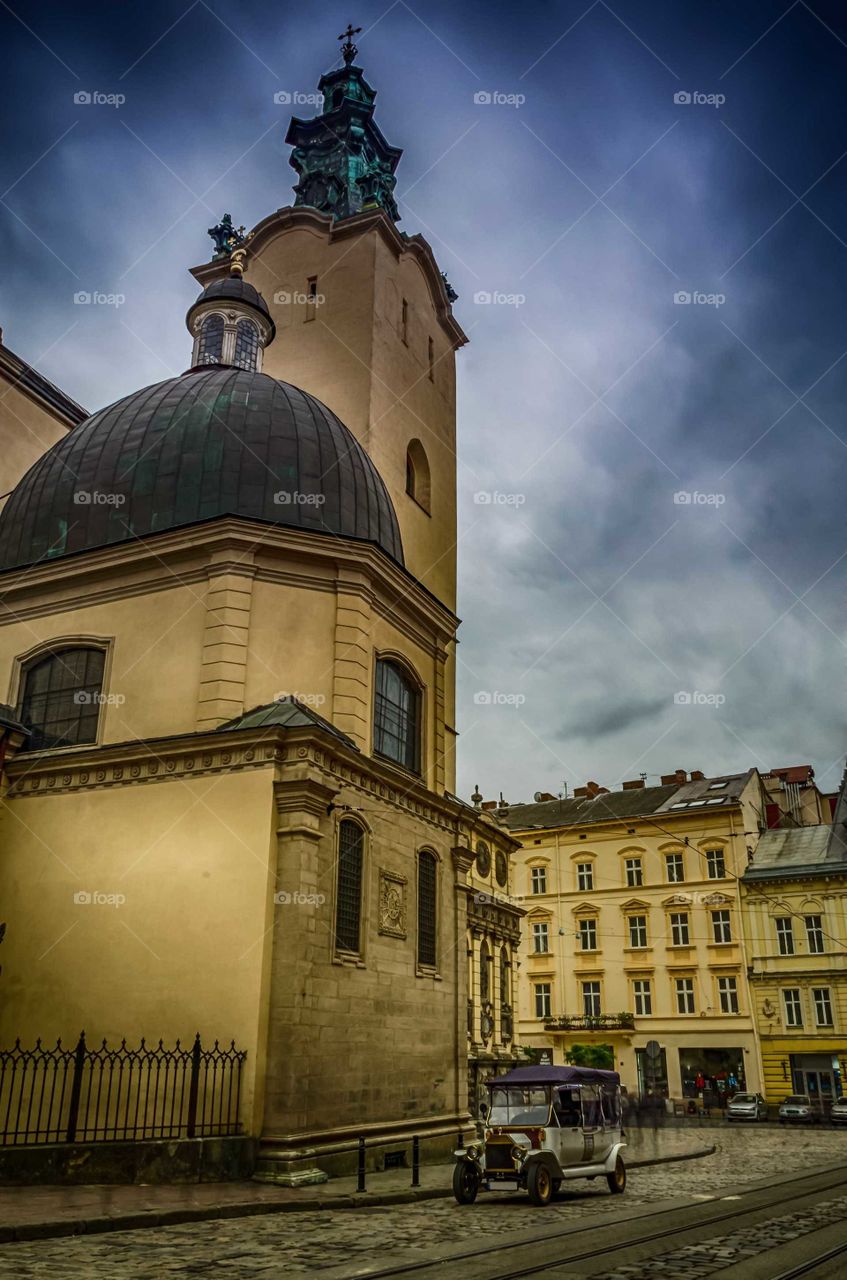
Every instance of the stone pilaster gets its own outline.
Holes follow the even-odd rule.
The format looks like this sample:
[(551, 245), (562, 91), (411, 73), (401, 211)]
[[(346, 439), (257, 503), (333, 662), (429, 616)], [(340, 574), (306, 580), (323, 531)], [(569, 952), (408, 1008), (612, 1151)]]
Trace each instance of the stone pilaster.
[(370, 719), (372, 667), (372, 614), (368, 583), (365, 575), (345, 570), (337, 583), (336, 621), (334, 643), (333, 700), (331, 719), (340, 730), (350, 736), (361, 750), (370, 750)]
[(249, 630), (253, 583), (255, 571), (251, 563), (234, 562), (227, 552), (220, 552), (212, 561), (209, 570), (196, 726), (198, 730), (208, 730), (239, 715), (245, 710), (244, 701), (249, 645)]

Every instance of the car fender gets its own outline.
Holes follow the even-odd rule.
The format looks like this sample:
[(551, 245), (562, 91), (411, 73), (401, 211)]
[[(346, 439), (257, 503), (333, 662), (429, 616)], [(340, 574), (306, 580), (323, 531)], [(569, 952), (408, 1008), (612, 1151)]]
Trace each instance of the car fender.
[(621, 1142), (614, 1145), (611, 1149), (604, 1164), (604, 1173), (613, 1173), (618, 1157), (627, 1146), (626, 1142)]
[(548, 1150), (532, 1151), (521, 1165), (521, 1176), (525, 1175), (531, 1164), (543, 1164), (548, 1170), (552, 1178), (558, 1180), (564, 1177), (563, 1171), (554, 1153)]

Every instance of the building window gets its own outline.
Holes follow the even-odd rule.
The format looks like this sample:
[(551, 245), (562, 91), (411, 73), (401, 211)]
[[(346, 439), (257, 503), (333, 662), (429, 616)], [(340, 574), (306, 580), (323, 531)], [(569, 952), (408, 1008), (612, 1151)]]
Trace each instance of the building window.
[(590, 863), (577, 863), (577, 871), (578, 889), (582, 891), (589, 891), (594, 889), (593, 865)]
[(395, 663), (380, 659), (377, 663), (374, 723), (374, 751), (415, 772), (420, 768), (420, 693), (410, 679)]
[(335, 944), (337, 950), (356, 954), (360, 953), (361, 905), (363, 870), (364, 833), (357, 823), (344, 819), (339, 824), (336, 910), (335, 919)]
[(730, 911), (727, 909), (713, 910), (711, 914), (713, 933), (713, 939), (715, 943), (720, 944), (732, 942)]
[(648, 946), (647, 937), (647, 917), (643, 915), (628, 916), (629, 938), (629, 944), (631, 948), (644, 948)]
[(551, 985), (548, 981), (534, 984), (535, 1002), (535, 1016), (540, 1019), (545, 1018), (550, 1018), (552, 1015), (551, 992)]
[(541, 923), (533, 923), (532, 929), (533, 933), (533, 951), (537, 954), (546, 954), (549, 950), (549, 926), (547, 922)]
[(542, 867), (533, 867), (531, 870), (531, 893), (535, 895), (547, 894), (547, 875), (546, 868)]
[(580, 949), (583, 951), (595, 951), (597, 948), (597, 922), (593, 919), (581, 919), (578, 923), (578, 935), (580, 943)]
[(26, 749), (37, 750), (85, 744), (96, 741), (102, 690), (105, 653), (102, 649), (86, 648), (69, 648), (50, 653), (36, 660), (25, 669), (19, 711), (21, 721), (30, 731)]
[(812, 988), (812, 995), (815, 1011), (816, 1026), (821, 1027), (830, 1027), (834, 1026), (830, 990), (830, 988)]
[(406, 463), (406, 492), (411, 497), (429, 514), (431, 507), (431, 481), (430, 470), (427, 455), (419, 439), (414, 439), (408, 444)]
[(805, 916), (805, 924), (808, 949), (811, 954), (822, 954), (825, 950), (823, 929), (822, 928), (822, 917), (818, 915)]
[(791, 917), (777, 917), (775, 921), (779, 955), (793, 955), (795, 951), (793, 929), (793, 922)]
[(480, 973), (480, 1000), (483, 1005), (491, 1001), (491, 975), (490, 971), (491, 959), (490, 950), (487, 941), (482, 941), (480, 948), (480, 959), (479, 963)]
[(401, 323), (400, 327), (401, 337), (404, 344), (408, 345), (408, 328), (409, 310), (407, 301), (404, 297), (401, 304)]
[(634, 857), (625, 859), (626, 883), (628, 887), (637, 887), (643, 885), (643, 875), (642, 862), (641, 858)]
[(666, 876), (669, 883), (680, 883), (684, 881), (684, 862), (682, 853), (671, 853), (665, 855)]
[(672, 943), (673, 946), (690, 946), (689, 915), (685, 912), (679, 913), (671, 913), (670, 918), (671, 925)]
[(717, 982), (720, 1008), (722, 1013), (729, 1014), (737, 1014), (739, 1010), (737, 987), (737, 978), (732, 976), (719, 977)]
[(434, 381), (434, 363), (435, 365), (434, 342), (431, 336), (428, 340), (428, 374), (430, 381)]
[(581, 982), (583, 1005), (583, 1012), (585, 1017), (597, 1017), (601, 1015), (601, 1007), (600, 982), (596, 980)]
[(224, 318), (220, 315), (214, 314), (207, 317), (201, 324), (196, 364), (219, 364), (222, 359), (224, 332)]
[(434, 854), (424, 851), (418, 854), (418, 965), (435, 968), (437, 960), (437, 906), (436, 897), (437, 875), (437, 860)]
[(724, 856), (723, 850), (715, 849), (706, 852), (708, 879), (724, 879), (726, 874)]
[(694, 978), (688, 977), (684, 978), (676, 978), (675, 983), (677, 1011), (680, 1014), (691, 1014), (695, 1013)]
[(801, 996), (800, 988), (789, 988), (782, 991), (786, 1027), (797, 1028), (802, 1028), (803, 1024)]
[(500, 949), (500, 957), (499, 961), (500, 965), (499, 975), (500, 979), (500, 996), (501, 1012), (503, 1007), (510, 1005), (510, 969), (511, 965), (507, 948), (505, 946)]
[(258, 337), (258, 329), (252, 321), (245, 319), (240, 319), (236, 327), (235, 348), (233, 364), (237, 367), (250, 371), (256, 371), (259, 342)]
[(652, 1016), (652, 1002), (651, 981), (648, 979), (639, 979), (633, 981), (634, 1005), (634, 1011), (636, 1016)]

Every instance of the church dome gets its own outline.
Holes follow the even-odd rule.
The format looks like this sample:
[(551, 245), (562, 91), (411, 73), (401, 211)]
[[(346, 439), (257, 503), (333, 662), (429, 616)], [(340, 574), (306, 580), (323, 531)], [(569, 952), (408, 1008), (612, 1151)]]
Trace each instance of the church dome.
[(270, 320), (269, 308), (262, 294), (253, 286), (239, 275), (235, 274), (213, 282), (206, 287), (189, 309), (185, 320), (189, 323), (193, 314), (202, 304), (215, 303), (237, 302), (245, 306), (252, 307)]
[(344, 424), (314, 396), (261, 373), (232, 368), (209, 368), (192, 371), (138, 391), (88, 418), (42, 456), (17, 485), (0, 515), (0, 569), (9, 569), (227, 516), (373, 542), (402, 565), (403, 553), (396, 514), (384, 482), (363, 448)]

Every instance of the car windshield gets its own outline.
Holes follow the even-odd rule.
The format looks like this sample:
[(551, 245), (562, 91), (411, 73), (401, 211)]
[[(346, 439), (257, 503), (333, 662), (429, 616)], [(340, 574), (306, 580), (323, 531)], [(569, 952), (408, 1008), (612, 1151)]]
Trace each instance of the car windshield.
[(549, 1118), (550, 1102), (549, 1090), (543, 1087), (526, 1089), (514, 1088), (494, 1088), (491, 1092), (491, 1110), (487, 1121), (492, 1125), (536, 1125), (547, 1126)]
[(732, 1102), (753, 1104), (756, 1100), (755, 1095), (744, 1093), (738, 1093), (732, 1098)]
[(792, 1105), (810, 1105), (810, 1100), (808, 1096), (804, 1095), (793, 1095), (785, 1098), (785, 1104)]

